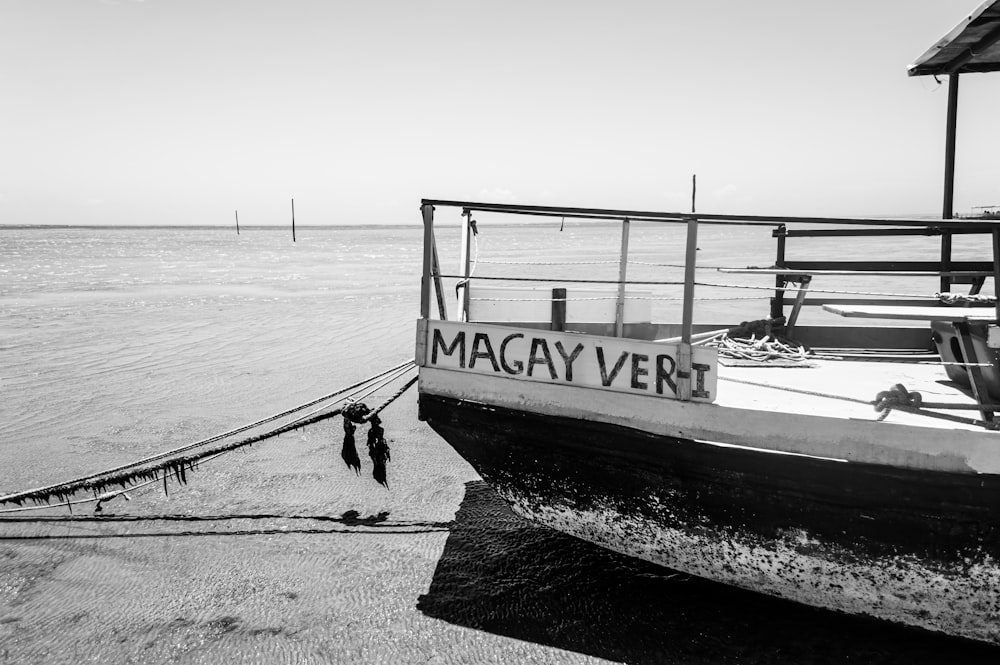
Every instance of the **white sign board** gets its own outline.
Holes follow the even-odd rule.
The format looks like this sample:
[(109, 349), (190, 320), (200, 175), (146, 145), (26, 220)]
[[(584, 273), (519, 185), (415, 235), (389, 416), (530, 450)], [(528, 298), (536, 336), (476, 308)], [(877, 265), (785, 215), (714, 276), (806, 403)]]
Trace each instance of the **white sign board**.
[[(471, 323), (427, 320), (423, 351), (417, 355), (421, 366), (531, 381), (563, 384), (673, 399), (677, 399), (677, 367), (678, 345), (617, 338)], [(717, 352), (713, 348), (692, 347), (691, 398), (696, 401), (713, 401), (716, 395), (717, 377)]]

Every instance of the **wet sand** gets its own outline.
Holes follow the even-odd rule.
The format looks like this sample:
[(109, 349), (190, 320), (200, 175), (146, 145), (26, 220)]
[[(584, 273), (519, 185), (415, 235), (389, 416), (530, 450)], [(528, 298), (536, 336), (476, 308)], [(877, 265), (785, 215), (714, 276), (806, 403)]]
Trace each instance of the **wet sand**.
[(130, 502), (115, 498), (97, 517), (90, 506), (70, 516), (64, 507), (0, 520), (0, 662), (11, 663), (449, 663), (845, 663), (996, 663), (1000, 650), (865, 619), (812, 609), (703, 581), (620, 556), (526, 522), (511, 514), (462, 459), (415, 418), (415, 398), (410, 392), (383, 414), (392, 452), (388, 491), (372, 481), (367, 458), (358, 478), (340, 462), (340, 421), (323, 423), (224, 456), (189, 474), (187, 487), (171, 483), (167, 497), (159, 483), (134, 493)]

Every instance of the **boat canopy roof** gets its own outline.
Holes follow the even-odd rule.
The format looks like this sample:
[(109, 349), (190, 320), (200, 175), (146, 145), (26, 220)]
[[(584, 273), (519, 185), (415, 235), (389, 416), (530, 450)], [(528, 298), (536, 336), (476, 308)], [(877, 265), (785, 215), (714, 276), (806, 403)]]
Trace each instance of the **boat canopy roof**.
[(945, 75), (980, 72), (988, 72), (1000, 70), (1000, 0), (986, 0), (946, 35), (939, 40), (913, 63), (908, 68), (909, 76), (934, 75)]

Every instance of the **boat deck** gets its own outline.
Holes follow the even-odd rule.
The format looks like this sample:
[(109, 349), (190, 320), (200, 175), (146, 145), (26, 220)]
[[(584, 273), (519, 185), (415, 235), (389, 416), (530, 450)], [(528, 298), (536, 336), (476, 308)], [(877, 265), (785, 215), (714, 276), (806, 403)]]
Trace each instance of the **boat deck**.
[[(717, 404), (730, 407), (873, 421), (878, 415), (871, 404), (879, 393), (901, 383), (910, 392), (919, 392), (924, 402), (977, 405), (969, 389), (950, 380), (943, 365), (937, 362), (906, 360), (893, 361), (816, 359), (809, 361), (808, 366), (789, 367), (779, 366), (735, 366), (726, 364), (726, 359), (720, 359)], [(893, 409), (886, 422), (936, 428), (984, 431), (980, 425), (936, 418)], [(940, 410), (970, 421), (983, 418), (978, 410)]]

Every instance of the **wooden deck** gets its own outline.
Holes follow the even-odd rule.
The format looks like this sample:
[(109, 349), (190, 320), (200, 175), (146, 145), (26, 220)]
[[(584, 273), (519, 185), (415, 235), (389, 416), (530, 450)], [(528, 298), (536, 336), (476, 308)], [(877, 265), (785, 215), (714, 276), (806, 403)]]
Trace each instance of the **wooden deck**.
[[(909, 391), (920, 392), (924, 402), (952, 403), (976, 406), (968, 387), (961, 387), (949, 380), (943, 365), (924, 362), (911, 362), (812, 360), (809, 367), (748, 367), (719, 365), (717, 405), (798, 414), (873, 421), (878, 416), (872, 405), (863, 402), (872, 402), (878, 393), (901, 383)], [(894, 410), (887, 418), (887, 422), (937, 428), (983, 431), (982, 427)], [(950, 410), (944, 412), (970, 419), (980, 419), (980, 413), (975, 410), (962, 411)]]

